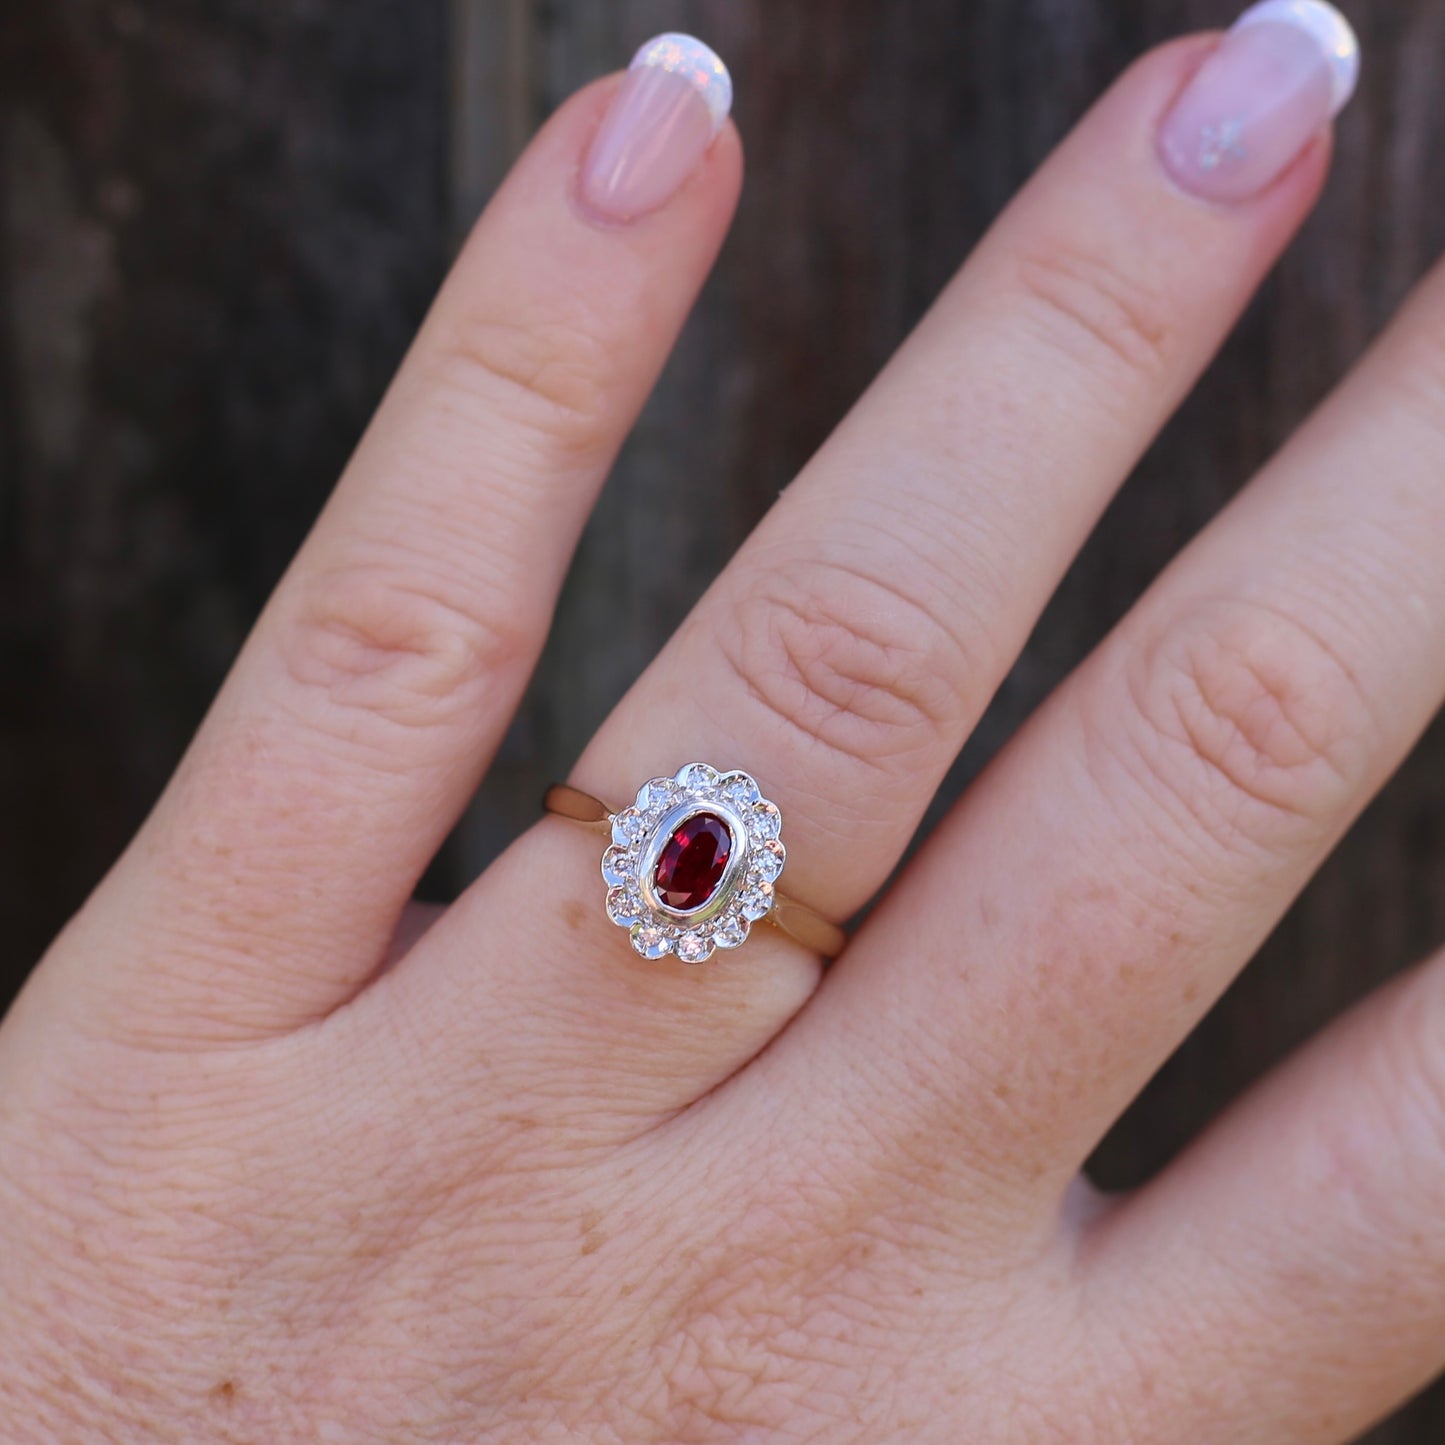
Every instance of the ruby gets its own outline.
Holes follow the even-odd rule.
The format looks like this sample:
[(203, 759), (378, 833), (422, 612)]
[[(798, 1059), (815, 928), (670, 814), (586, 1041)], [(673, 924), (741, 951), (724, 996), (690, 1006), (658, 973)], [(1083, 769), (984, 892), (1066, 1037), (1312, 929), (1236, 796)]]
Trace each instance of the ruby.
[(654, 878), (657, 896), (666, 907), (678, 913), (690, 913), (705, 906), (714, 896), (724, 876), (733, 847), (732, 834), (725, 822), (715, 814), (703, 812), (689, 817), (678, 826), (661, 852)]

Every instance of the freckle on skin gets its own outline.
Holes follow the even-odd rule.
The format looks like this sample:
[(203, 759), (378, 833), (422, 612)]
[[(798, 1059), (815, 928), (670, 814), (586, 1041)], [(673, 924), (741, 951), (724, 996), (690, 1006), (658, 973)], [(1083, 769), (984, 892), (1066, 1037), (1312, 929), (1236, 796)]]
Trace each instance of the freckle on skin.
[(591, 1209), (585, 1212), (581, 1221), (583, 1240), (581, 1253), (584, 1257), (592, 1254), (599, 1250), (605, 1242), (605, 1237), (600, 1228), (603, 1216), (600, 1210)]
[(214, 1387), (210, 1392), (211, 1399), (218, 1404), (231, 1405), (234, 1401), (238, 1388), (232, 1380), (226, 1380)]
[(584, 904), (575, 899), (565, 902), (562, 910), (564, 921), (572, 931), (580, 933), (586, 930), (588, 921), (589, 911)]

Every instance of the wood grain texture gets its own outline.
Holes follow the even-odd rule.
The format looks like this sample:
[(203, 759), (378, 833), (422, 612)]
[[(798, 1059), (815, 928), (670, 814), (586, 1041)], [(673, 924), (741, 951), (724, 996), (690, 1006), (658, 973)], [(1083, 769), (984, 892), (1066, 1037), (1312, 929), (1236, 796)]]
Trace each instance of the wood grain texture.
[[(772, 499), (875, 373), (1011, 193), (1123, 63), (1154, 40), (1230, 19), (1227, 6), (1167, 0), (562, 0), (349, 0), (347, 5), (46, 0), (5, 21), (0, 255), (0, 936), (16, 979), (140, 821), (255, 612), (331, 482), (439, 276), (446, 249), (528, 132), (558, 100), (659, 29), (696, 29), (732, 62), (751, 174), (737, 227), (700, 308), (586, 535), (546, 658), (497, 768), (429, 883), (453, 891), (532, 818), (540, 797)], [(1210, 373), (1127, 485), (1071, 574), (946, 787), (940, 810), (1342, 373), (1445, 242), (1445, 0), (1352, 0), (1367, 62), (1323, 203)], [(1331, 1015), (1445, 939), (1445, 729), (1437, 725), (1244, 975), (1100, 1151), (1099, 1173), (1125, 1183), (1158, 1166), (1231, 1096)], [(1420, 1445), (1445, 1439), (1445, 1392), (1436, 1391), (1370, 1436), (1375, 1445)]]
[(444, 0), (348, 0), (344, 13), (319, 3), (49, 0), (7, 10), (0, 67), (3, 114), (0, 327), (5, 442), (0, 452), (0, 924), (11, 977), (33, 959), (134, 830), (186, 743), (255, 613), (322, 502), (421, 317), (447, 253)]

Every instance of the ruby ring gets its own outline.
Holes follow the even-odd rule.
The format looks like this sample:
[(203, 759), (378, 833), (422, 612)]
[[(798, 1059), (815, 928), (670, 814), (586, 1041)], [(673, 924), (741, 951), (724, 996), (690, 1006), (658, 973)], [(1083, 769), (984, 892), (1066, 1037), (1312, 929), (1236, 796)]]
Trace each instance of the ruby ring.
[(644, 958), (656, 960), (672, 955), (687, 964), (702, 964), (718, 950), (734, 950), (746, 942), (755, 923), (771, 923), (816, 952), (835, 958), (847, 940), (844, 931), (779, 892), (777, 885), (787, 861), (780, 808), (764, 797), (753, 777), (742, 771), (722, 772), (704, 763), (689, 763), (671, 777), (652, 779), (641, 787), (632, 806), (616, 812), (598, 798), (563, 784), (549, 790), (544, 803), (547, 812), (609, 830), (611, 842), (601, 861), (608, 918), (629, 933), (634, 950)]

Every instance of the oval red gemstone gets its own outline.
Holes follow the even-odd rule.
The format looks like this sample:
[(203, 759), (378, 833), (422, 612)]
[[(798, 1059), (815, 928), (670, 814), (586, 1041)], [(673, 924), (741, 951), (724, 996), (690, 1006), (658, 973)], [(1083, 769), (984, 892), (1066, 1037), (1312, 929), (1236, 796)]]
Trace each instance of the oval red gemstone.
[(712, 899), (724, 876), (733, 846), (732, 834), (720, 817), (704, 812), (690, 817), (677, 827), (660, 854), (654, 879), (657, 896), (669, 909), (685, 913), (701, 908)]

